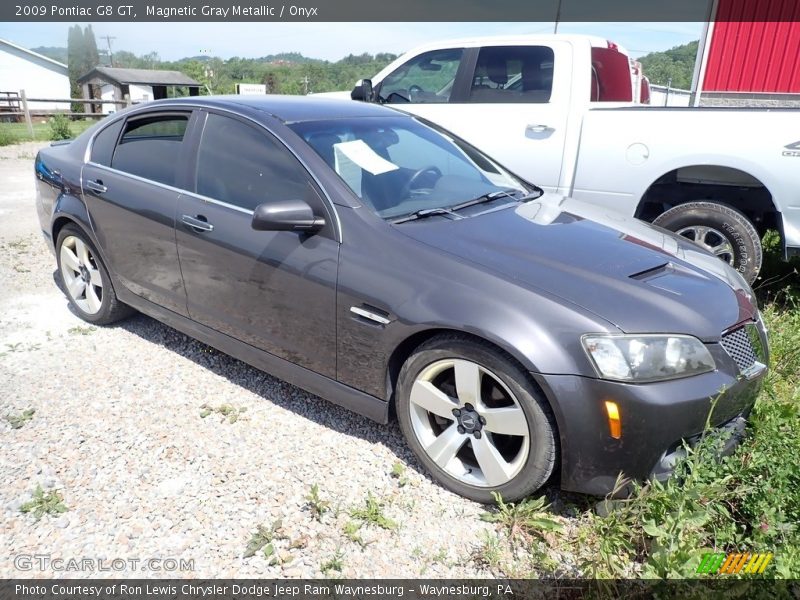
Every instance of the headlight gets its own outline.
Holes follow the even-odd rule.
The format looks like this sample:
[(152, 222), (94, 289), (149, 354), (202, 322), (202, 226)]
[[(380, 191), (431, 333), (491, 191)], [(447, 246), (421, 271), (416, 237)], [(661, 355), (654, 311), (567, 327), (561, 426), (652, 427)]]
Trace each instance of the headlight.
[(712, 371), (716, 368), (714, 360), (703, 343), (695, 337), (682, 335), (592, 335), (582, 336), (583, 345), (601, 377), (606, 379), (636, 382), (649, 382), (684, 377)]

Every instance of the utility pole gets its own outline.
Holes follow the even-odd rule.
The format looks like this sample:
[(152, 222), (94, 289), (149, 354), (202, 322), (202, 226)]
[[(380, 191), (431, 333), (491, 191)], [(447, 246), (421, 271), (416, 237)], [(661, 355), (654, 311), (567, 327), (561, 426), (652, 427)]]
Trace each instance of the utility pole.
[(105, 35), (107, 36), (100, 36), (101, 39), (105, 39), (107, 43), (109, 58), (109, 66), (113, 68), (113, 58), (112, 45), (111, 41), (117, 38), (114, 36)]
[(308, 95), (309, 91), (309, 89), (310, 81), (308, 76), (304, 76), (300, 81), (304, 86), (304, 95)]

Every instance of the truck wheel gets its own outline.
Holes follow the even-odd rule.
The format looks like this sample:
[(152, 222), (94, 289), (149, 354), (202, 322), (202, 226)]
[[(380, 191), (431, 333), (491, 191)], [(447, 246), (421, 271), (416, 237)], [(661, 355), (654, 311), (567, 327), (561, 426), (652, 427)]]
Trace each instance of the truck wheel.
[(762, 247), (758, 233), (752, 223), (739, 211), (731, 207), (715, 202), (704, 202), (690, 202), (676, 206), (660, 215), (653, 223), (688, 239), (725, 261), (741, 273), (749, 283), (753, 283), (757, 277), (762, 263)]

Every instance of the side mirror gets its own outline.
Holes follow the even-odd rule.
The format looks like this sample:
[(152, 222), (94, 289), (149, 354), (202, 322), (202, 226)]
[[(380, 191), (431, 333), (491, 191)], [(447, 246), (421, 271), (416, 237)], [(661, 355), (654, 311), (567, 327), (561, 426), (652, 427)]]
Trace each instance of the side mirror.
[(351, 99), (354, 100), (370, 102), (373, 101), (373, 97), (374, 93), (371, 79), (360, 79), (355, 85), (351, 93)]
[(324, 227), (325, 219), (315, 216), (311, 207), (302, 200), (289, 200), (285, 201), (264, 203), (257, 206), (254, 212), (251, 225), (254, 230), (261, 231), (297, 231), (313, 233), (318, 231)]

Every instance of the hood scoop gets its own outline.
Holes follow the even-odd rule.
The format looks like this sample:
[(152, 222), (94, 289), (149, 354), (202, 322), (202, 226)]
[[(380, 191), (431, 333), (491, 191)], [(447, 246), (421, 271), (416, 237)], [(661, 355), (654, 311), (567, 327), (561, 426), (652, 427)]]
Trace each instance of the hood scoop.
[(666, 273), (672, 265), (669, 261), (664, 263), (630, 275), (629, 278), (641, 281), (650, 279)]

